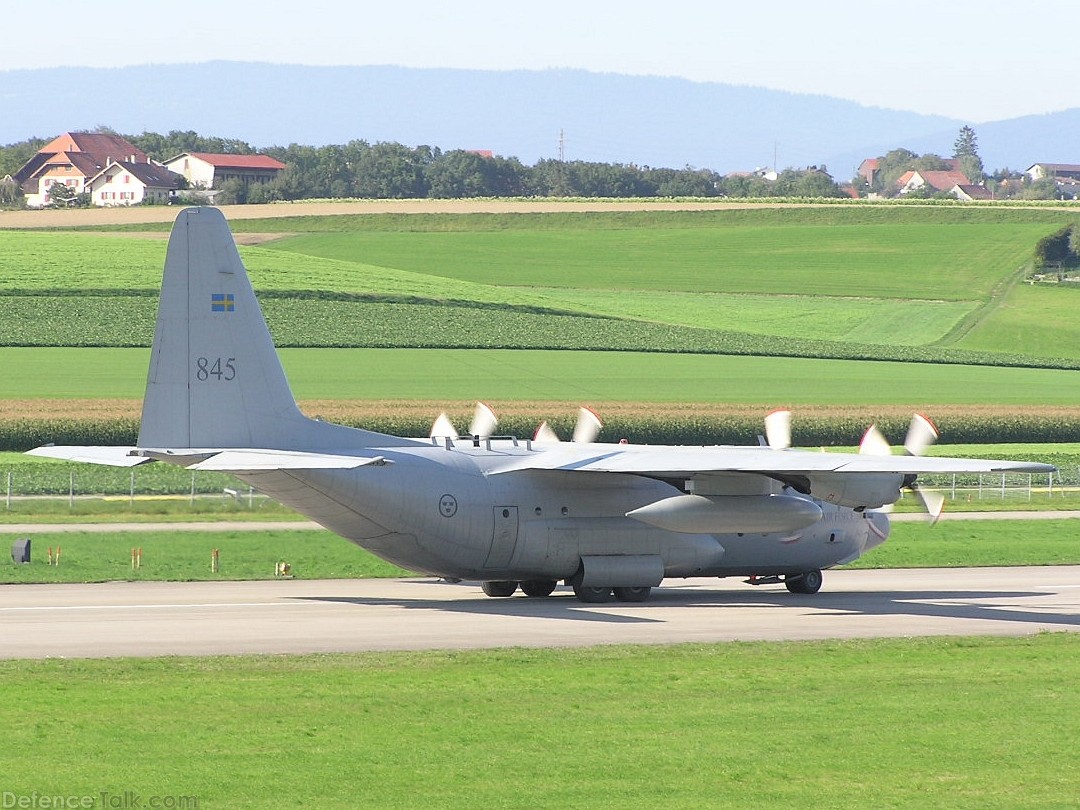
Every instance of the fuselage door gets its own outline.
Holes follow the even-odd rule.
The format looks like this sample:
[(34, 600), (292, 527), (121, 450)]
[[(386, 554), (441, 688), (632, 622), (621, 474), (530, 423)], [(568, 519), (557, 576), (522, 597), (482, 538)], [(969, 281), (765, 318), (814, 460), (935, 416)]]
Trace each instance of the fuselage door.
[(494, 511), (494, 532), (490, 551), (485, 562), (485, 568), (497, 569), (508, 567), (513, 556), (518, 538), (519, 525), (518, 506), (495, 506)]

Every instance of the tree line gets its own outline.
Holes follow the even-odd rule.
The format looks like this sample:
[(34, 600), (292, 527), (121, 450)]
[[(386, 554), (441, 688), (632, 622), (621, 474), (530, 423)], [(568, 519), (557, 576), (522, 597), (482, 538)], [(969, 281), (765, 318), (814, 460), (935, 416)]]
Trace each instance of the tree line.
[[(258, 150), (242, 140), (201, 136), (193, 131), (172, 131), (166, 134), (150, 132), (122, 136), (159, 163), (188, 151), (224, 154), (266, 154), (287, 165), (272, 182), (247, 186), (237, 181), (226, 181), (215, 200), (222, 203), (254, 203), (317, 198), (377, 198), (384, 199), (506, 197), (762, 197), (774, 196), (837, 197), (844, 194), (825, 168), (785, 169), (772, 180), (760, 173), (724, 176), (710, 169), (687, 167), (679, 169), (596, 162), (542, 159), (530, 166), (517, 159), (462, 150), (447, 150), (425, 145), (411, 147), (395, 142), (369, 143), (363, 140), (319, 147), (295, 144)], [(46, 142), (38, 138), (0, 147), (0, 178), (14, 173)]]

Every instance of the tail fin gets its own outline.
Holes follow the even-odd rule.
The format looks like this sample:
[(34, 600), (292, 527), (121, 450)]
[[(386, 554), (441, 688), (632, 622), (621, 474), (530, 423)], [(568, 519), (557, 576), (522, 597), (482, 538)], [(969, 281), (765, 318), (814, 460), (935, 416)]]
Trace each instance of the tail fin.
[(181, 210), (169, 239), (138, 446), (179, 448), (218, 447), (259, 447), (290, 448), (312, 425), (298, 410), (224, 215), (215, 208), (200, 207)]

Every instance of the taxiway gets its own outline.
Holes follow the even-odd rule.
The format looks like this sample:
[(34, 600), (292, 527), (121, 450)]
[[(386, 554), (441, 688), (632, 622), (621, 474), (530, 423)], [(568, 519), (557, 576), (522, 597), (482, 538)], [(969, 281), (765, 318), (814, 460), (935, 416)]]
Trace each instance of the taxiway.
[(548, 599), (484, 597), (476, 583), (453, 584), (421, 579), (169, 583), (165, 582), (0, 586), (0, 658), (197, 655), (574, 646), (621, 643), (639, 644), (936, 635), (1009, 635), (1080, 630), (1080, 565), (1046, 567), (829, 571), (822, 592), (808, 597), (790, 594), (780, 586), (751, 587), (734, 580), (696, 579), (667, 581), (646, 603), (585, 605), (562, 587)]

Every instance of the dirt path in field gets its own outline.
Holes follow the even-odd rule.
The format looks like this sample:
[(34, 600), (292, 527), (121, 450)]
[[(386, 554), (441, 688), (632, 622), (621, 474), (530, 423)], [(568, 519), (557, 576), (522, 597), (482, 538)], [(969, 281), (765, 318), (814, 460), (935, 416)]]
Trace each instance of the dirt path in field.
[[(732, 210), (763, 207), (762, 203), (742, 203), (723, 200), (694, 202), (682, 202), (669, 200), (621, 202), (617, 201), (491, 200), (366, 200), (335, 202), (306, 202), (227, 206), (222, 209), (230, 220), (361, 214), (431, 214), (583, 212)], [(0, 211), (0, 228), (20, 229), (37, 228), (64, 228), (105, 225), (159, 223), (171, 223), (180, 208), (167, 206), (58, 210)], [(769, 207), (797, 207), (796, 204), (763, 204)]]
[[(243, 205), (227, 206), (222, 209), (230, 220), (361, 214), (430, 214), (588, 212), (664, 211), (709, 211), (751, 209), (821, 207), (830, 203), (771, 203), (734, 201), (725, 199), (689, 201), (669, 200), (567, 200), (528, 199), (438, 200), (418, 199), (414, 200), (367, 200), (312, 202), (303, 201), (262, 205)], [(0, 211), (0, 229), (63, 228), (127, 224), (172, 223), (180, 207), (173, 206), (125, 207), (53, 210)], [(1041, 210), (1076, 210), (1075, 206), (1040, 206)]]

